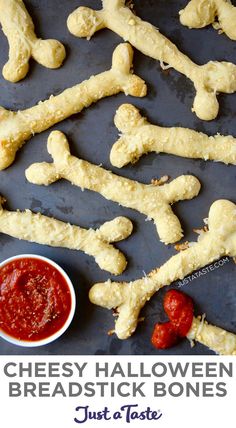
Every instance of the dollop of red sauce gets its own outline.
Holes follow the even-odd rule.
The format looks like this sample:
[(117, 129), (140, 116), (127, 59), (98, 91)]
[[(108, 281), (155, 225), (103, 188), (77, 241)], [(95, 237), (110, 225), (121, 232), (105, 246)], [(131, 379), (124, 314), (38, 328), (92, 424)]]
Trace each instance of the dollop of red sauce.
[(58, 331), (65, 323), (69, 315), (72, 304), (70, 290), (68, 285), (64, 277), (58, 270), (48, 263), (39, 259), (31, 258), (23, 258), (8, 263), (0, 269), (0, 329), (7, 334), (17, 339), (27, 341), (38, 341), (49, 337)]
[(181, 340), (181, 338), (185, 337), (190, 329), (193, 321), (193, 315), (194, 311), (193, 302), (191, 298), (182, 292), (177, 290), (169, 290), (165, 295), (163, 305), (165, 311), (170, 321), (165, 323), (158, 323), (155, 325), (151, 340), (152, 344), (159, 349), (165, 349), (173, 346)]

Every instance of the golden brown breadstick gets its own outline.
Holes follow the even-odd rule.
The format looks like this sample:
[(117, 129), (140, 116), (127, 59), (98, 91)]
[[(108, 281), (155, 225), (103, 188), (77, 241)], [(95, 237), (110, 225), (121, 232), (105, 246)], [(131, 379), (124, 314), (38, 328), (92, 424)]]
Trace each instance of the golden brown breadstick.
[(217, 99), (217, 93), (221, 92), (228, 93), (234, 93), (236, 90), (236, 65), (229, 62), (221, 62), (211, 61), (204, 65), (200, 66), (191, 61), (188, 57), (178, 50), (176, 46), (168, 39), (156, 28), (133, 14), (131, 10), (125, 6), (125, 0), (102, 0), (103, 9), (98, 11), (84, 7), (80, 7), (71, 14), (68, 19), (68, 27), (70, 32), (76, 36), (89, 38), (97, 31), (106, 27), (113, 31), (122, 37), (125, 41), (129, 41), (132, 45), (146, 55), (151, 57), (161, 62), (161, 64), (166, 63), (190, 79), (193, 83), (196, 90), (196, 94), (193, 106), (193, 110), (200, 119), (205, 120), (211, 120), (217, 117), (219, 106)]
[(66, 55), (64, 46), (58, 41), (53, 39), (47, 40), (38, 39), (35, 34), (33, 21), (26, 9), (22, 0), (0, 0), (0, 20), (4, 34), (6, 35), (9, 45), (9, 59), (3, 69), (3, 75), (5, 79), (13, 82), (17, 82), (25, 77), (29, 69), (29, 61), (31, 56), (40, 64), (48, 68), (52, 68), (52, 69), (60, 67)]
[(101, 194), (107, 199), (118, 203), (123, 206), (134, 209), (148, 216), (149, 218), (154, 220), (161, 241), (167, 244), (178, 241), (182, 236), (182, 229), (179, 221), (172, 211), (170, 204), (180, 200), (191, 199), (199, 193), (200, 189), (200, 184), (196, 177), (190, 176), (181, 176), (177, 178), (170, 183), (159, 187), (152, 185), (147, 185), (122, 177), (116, 175), (100, 167), (75, 157), (71, 155), (68, 142), (64, 134), (58, 131), (53, 131), (48, 138), (48, 151), (51, 155), (53, 159), (53, 163), (37, 163), (30, 166), (26, 171), (26, 178), (32, 183), (40, 185), (48, 185), (62, 178), (81, 188), (95, 191)]
[(146, 96), (146, 86), (143, 80), (133, 74), (130, 70), (132, 66), (133, 56), (133, 50), (129, 44), (121, 44), (114, 50), (112, 62), (112, 68), (108, 71), (99, 74), (71, 88), (66, 89), (65, 91), (55, 97), (51, 96), (48, 100), (41, 102), (35, 106), (22, 111), (14, 112), (0, 108), (0, 170), (9, 166), (14, 160), (17, 151), (32, 135), (43, 131), (74, 114), (81, 112), (82, 109), (103, 98), (109, 96), (122, 92), (126, 94), (140, 97)]
[(123, 104), (117, 111), (115, 117), (115, 124), (122, 134), (118, 141), (114, 144), (111, 150), (110, 157), (112, 165), (120, 168), (129, 163), (134, 163), (144, 154), (151, 152), (160, 153), (161, 152), (189, 158), (200, 158), (206, 160), (211, 160), (220, 161), (229, 164), (236, 164), (236, 138), (229, 136), (223, 136), (218, 134), (209, 138), (206, 134), (186, 128), (174, 127), (168, 128), (152, 125), (140, 114), (137, 108), (130, 104)]
[(209, 231), (203, 232), (199, 237), (198, 241), (187, 249), (170, 258), (167, 262), (144, 277), (135, 281), (127, 283), (121, 283), (108, 281), (104, 283), (96, 284), (91, 288), (89, 296), (92, 303), (108, 309), (117, 308), (118, 317), (115, 326), (115, 332), (120, 339), (125, 339), (133, 334), (137, 326), (140, 311), (147, 301), (162, 287), (168, 285), (177, 280), (181, 280), (194, 271), (201, 268), (226, 255), (232, 257), (236, 257), (236, 205), (228, 200), (218, 200), (212, 204), (209, 213), (208, 226), (209, 224)]
[(190, 341), (194, 340), (206, 346), (218, 354), (223, 355), (236, 355), (236, 335), (221, 328), (210, 324), (206, 321), (205, 321), (204, 316), (202, 317), (193, 318), (193, 322), (190, 330), (187, 335), (187, 337)]
[[(213, 28), (214, 27), (227, 35), (231, 40), (236, 40), (236, 7), (228, 0), (191, 0), (184, 9), (180, 11), (180, 22), (184, 25), (190, 28), (202, 28), (208, 25), (213, 24)], [(218, 20), (216, 23), (215, 21), (218, 16)]]
[(86, 229), (45, 216), (39, 213), (35, 214), (28, 210), (21, 212), (18, 211), (12, 212), (5, 210), (2, 205), (5, 199), (1, 198), (0, 203), (0, 232), (11, 236), (15, 238), (50, 246), (55, 247), (61, 247), (76, 250), (80, 250), (94, 257), (97, 264), (103, 269), (113, 274), (117, 275), (122, 273), (126, 267), (127, 263), (124, 255), (110, 244), (125, 239), (132, 233), (133, 227), (131, 221), (124, 217), (118, 217), (111, 221), (104, 223), (98, 230)]

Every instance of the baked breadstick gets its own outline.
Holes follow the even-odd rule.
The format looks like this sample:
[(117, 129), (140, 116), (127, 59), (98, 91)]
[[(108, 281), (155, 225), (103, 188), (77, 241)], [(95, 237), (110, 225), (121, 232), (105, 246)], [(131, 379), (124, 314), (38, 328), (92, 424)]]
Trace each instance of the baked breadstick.
[(217, 99), (217, 93), (221, 92), (228, 93), (234, 93), (236, 90), (236, 65), (229, 62), (221, 62), (211, 61), (204, 65), (200, 66), (196, 64), (188, 57), (178, 50), (176, 46), (172, 42), (159, 32), (157, 28), (135, 16), (129, 8), (125, 6), (125, 0), (102, 0), (103, 9), (98, 11), (84, 7), (80, 7), (71, 14), (68, 19), (68, 28), (70, 32), (76, 36), (89, 38), (97, 31), (106, 27), (113, 31), (122, 37), (125, 41), (129, 41), (132, 45), (146, 55), (151, 57), (161, 62), (161, 64), (166, 63), (190, 79), (193, 83), (196, 90), (196, 94), (192, 109), (201, 120), (211, 120), (217, 117), (219, 106)]
[(210, 230), (201, 234), (198, 241), (187, 249), (170, 258), (167, 262), (144, 277), (135, 281), (127, 283), (121, 283), (108, 281), (104, 283), (96, 284), (91, 288), (89, 296), (92, 303), (109, 309), (113, 308), (117, 308), (118, 317), (115, 326), (115, 332), (120, 339), (125, 339), (133, 334), (137, 326), (140, 311), (147, 301), (161, 288), (185, 277), (194, 271), (203, 267), (227, 255), (227, 256), (236, 257), (236, 205), (228, 200), (218, 200), (212, 204), (210, 209), (208, 223)]
[[(184, 9), (180, 11), (180, 22), (184, 25), (190, 28), (202, 28), (213, 23), (213, 27), (224, 32), (231, 40), (236, 40), (236, 7), (231, 4), (231, 1), (227, 0), (191, 0)], [(216, 24), (216, 17), (218, 17), (218, 21)]]
[(91, 77), (87, 80), (71, 88), (66, 89), (65, 91), (55, 97), (51, 96), (48, 100), (41, 102), (37, 105), (22, 111), (14, 112), (0, 108), (0, 170), (9, 166), (14, 160), (17, 151), (32, 135), (43, 131), (74, 114), (81, 112), (84, 108), (101, 99), (118, 93), (123, 92), (127, 95), (142, 97), (146, 95), (146, 86), (143, 80), (132, 74), (131, 70), (133, 57), (133, 50), (129, 44), (120, 44), (113, 53), (112, 66), (110, 70)]
[(133, 105), (127, 104), (123, 104), (117, 111), (115, 117), (115, 124), (122, 134), (118, 141), (114, 144), (111, 150), (110, 157), (112, 165), (120, 168), (129, 163), (134, 163), (144, 154), (151, 152), (161, 153), (161, 152), (189, 158), (219, 161), (236, 165), (236, 138), (229, 136), (222, 136), (218, 134), (215, 136), (209, 137), (205, 134), (190, 129), (177, 127), (166, 128), (150, 124), (139, 112)]
[(204, 317), (194, 317), (192, 325), (190, 330), (187, 335), (187, 337), (190, 341), (194, 340), (206, 346), (218, 354), (223, 355), (236, 355), (236, 335), (223, 329), (207, 323), (204, 319)]
[(31, 56), (40, 64), (48, 68), (54, 69), (60, 67), (66, 55), (64, 46), (58, 41), (53, 39), (47, 40), (38, 39), (35, 34), (33, 21), (27, 11), (22, 0), (0, 0), (0, 20), (4, 34), (6, 35), (9, 45), (9, 59), (3, 69), (3, 77), (11, 82), (17, 82), (25, 77), (29, 69), (29, 62)]
[(75, 157), (71, 155), (68, 142), (64, 134), (58, 131), (53, 131), (48, 138), (48, 151), (53, 159), (53, 163), (47, 163), (45, 162), (31, 165), (26, 171), (26, 177), (29, 182), (40, 185), (48, 185), (62, 178), (83, 189), (87, 189), (95, 191), (102, 195), (107, 199), (118, 203), (123, 206), (134, 209), (146, 215), (154, 220), (161, 241), (167, 244), (178, 241), (182, 236), (182, 231), (180, 223), (178, 219), (174, 214), (169, 205), (180, 200), (191, 199), (199, 193), (200, 189), (200, 183), (194, 176), (181, 176), (177, 178), (170, 183), (159, 187), (152, 185), (147, 185), (122, 177), (116, 175), (100, 167)]
[(35, 214), (28, 210), (21, 212), (18, 211), (12, 212), (3, 209), (4, 198), (0, 198), (0, 232), (11, 236), (15, 238), (49, 246), (66, 248), (74, 250), (80, 250), (93, 257), (100, 268), (116, 275), (121, 274), (126, 267), (127, 263), (124, 255), (110, 244), (125, 239), (132, 233), (133, 227), (131, 222), (128, 218), (122, 217), (117, 217), (111, 221), (104, 223), (98, 230), (86, 229), (45, 216), (39, 213)]

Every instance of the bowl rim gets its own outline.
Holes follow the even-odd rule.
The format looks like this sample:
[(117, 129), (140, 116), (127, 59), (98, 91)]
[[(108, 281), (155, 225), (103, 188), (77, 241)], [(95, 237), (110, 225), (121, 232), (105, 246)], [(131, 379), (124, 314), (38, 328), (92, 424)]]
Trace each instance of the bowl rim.
[(47, 257), (41, 255), (35, 254), (25, 253), (27, 254), (19, 254), (8, 258), (0, 262), (0, 269), (9, 263), (15, 260), (23, 259), (32, 258), (44, 261), (59, 271), (65, 279), (67, 284), (70, 291), (71, 301), (71, 307), (70, 312), (66, 321), (61, 328), (51, 335), (43, 339), (36, 341), (31, 341), (21, 340), (14, 337), (6, 333), (0, 328), (0, 337), (10, 343), (17, 346), (26, 347), (37, 347), (45, 345), (51, 343), (57, 339), (67, 330), (73, 319), (75, 313), (76, 305), (76, 299), (75, 290), (72, 282), (68, 275), (60, 265), (54, 261)]

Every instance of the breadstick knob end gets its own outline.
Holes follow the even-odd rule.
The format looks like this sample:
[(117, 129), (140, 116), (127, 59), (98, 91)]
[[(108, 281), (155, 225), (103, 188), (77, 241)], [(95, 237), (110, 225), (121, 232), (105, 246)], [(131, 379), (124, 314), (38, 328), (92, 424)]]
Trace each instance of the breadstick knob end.
[(67, 26), (70, 33), (77, 37), (84, 38), (88, 38), (92, 37), (95, 32), (105, 27), (105, 25), (103, 21), (101, 12), (85, 7), (80, 7), (69, 15), (67, 22)]
[(219, 110), (219, 105), (218, 101), (214, 92), (209, 92), (205, 90), (200, 90), (199, 92), (198, 90), (194, 100), (193, 109), (199, 119), (203, 120), (208, 121), (215, 119), (217, 117)]
[(24, 61), (18, 62), (16, 64), (16, 61), (10, 60), (5, 64), (2, 70), (3, 78), (12, 83), (15, 83), (23, 79), (27, 74), (29, 70), (29, 67), (28, 58), (24, 58)]
[(33, 58), (40, 64), (48, 68), (53, 69), (59, 68), (64, 60), (66, 55), (65, 47), (58, 41), (53, 39), (45, 40), (38, 39), (33, 47), (32, 54)]

